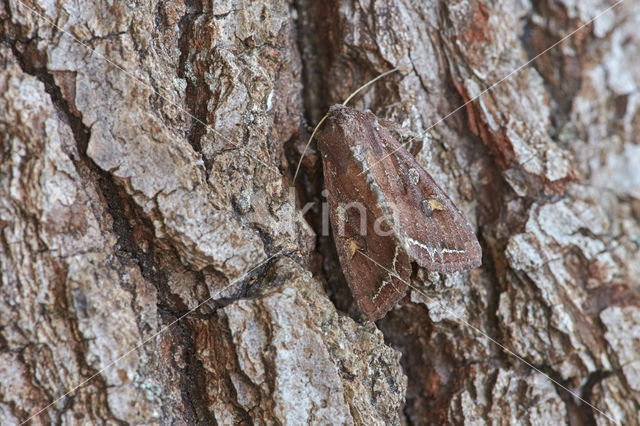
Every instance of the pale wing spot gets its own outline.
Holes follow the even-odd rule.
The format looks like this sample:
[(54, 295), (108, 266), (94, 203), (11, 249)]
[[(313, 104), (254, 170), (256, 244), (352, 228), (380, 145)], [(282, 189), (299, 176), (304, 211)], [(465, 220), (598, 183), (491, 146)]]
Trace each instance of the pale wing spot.
[(446, 208), (440, 199), (433, 197), (426, 200), (428, 204), (432, 211), (439, 210), (445, 210)]
[(356, 252), (362, 248), (355, 239), (349, 239), (348, 244), (349, 258), (353, 258)]

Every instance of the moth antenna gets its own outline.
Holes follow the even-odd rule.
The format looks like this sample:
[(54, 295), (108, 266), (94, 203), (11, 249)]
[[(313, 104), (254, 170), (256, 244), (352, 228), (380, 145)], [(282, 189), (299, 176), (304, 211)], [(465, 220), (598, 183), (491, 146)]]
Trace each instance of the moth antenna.
[(316, 133), (319, 128), (327, 118), (329, 114), (325, 114), (316, 126), (313, 131), (307, 143), (304, 148), (298, 163), (296, 169), (293, 180), (294, 184), (297, 177), (297, 175), (301, 166), (302, 161), (305, 155), (307, 150), (310, 145), (312, 140)]
[(379, 75), (373, 79), (363, 85), (350, 94), (342, 104), (344, 106), (354, 97), (360, 92), (380, 79), (386, 77), (386, 76), (399, 70), (399, 68), (397, 67), (393, 69), (383, 73)]
[[(298, 173), (301, 166), (302, 161), (315, 135), (320, 127), (328, 117), (328, 113), (326, 113), (315, 127), (307, 143), (304, 148), (296, 168), (294, 175), (293, 182), (295, 182)], [(401, 69), (397, 67), (379, 75), (373, 79), (361, 86), (349, 95), (342, 104), (344, 106), (354, 97), (360, 92), (380, 79), (385, 77), (390, 74), (400, 70)]]

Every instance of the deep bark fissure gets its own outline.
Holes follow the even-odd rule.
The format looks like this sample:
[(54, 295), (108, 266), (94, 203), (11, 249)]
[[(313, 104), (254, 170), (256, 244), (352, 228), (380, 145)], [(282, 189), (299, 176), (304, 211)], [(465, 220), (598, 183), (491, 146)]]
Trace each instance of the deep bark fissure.
[(191, 409), (191, 413), (185, 413), (187, 418), (183, 420), (188, 422), (190, 417), (195, 424), (217, 424), (213, 415), (208, 409), (204, 399), (203, 384), (199, 377), (205, 377), (205, 372), (201, 362), (197, 358), (197, 350), (193, 341), (193, 331), (188, 322), (176, 323), (177, 329), (173, 330), (174, 334), (179, 337), (182, 343), (180, 347), (184, 352), (187, 361), (184, 373), (180, 377), (182, 384), (180, 387), (183, 402)]
[[(210, 99), (213, 95), (208, 89), (206, 82), (200, 80), (201, 76), (197, 72), (187, 76), (186, 70), (187, 66), (193, 65), (190, 58), (191, 51), (189, 49), (190, 45), (189, 40), (193, 36), (194, 26), (194, 22), (197, 18), (206, 16), (203, 12), (202, 5), (199, 1), (190, 1), (187, 8), (192, 9), (180, 19), (179, 27), (181, 32), (179, 43), (180, 49), (180, 57), (178, 65), (178, 75), (183, 78), (187, 83), (185, 98), (185, 102), (187, 111), (191, 116), (191, 126), (187, 133), (187, 139), (196, 153), (202, 153), (202, 139), (206, 133), (206, 129), (208, 121), (207, 103), (201, 101), (204, 99)], [(211, 171), (211, 160), (203, 158), (207, 172)], [(204, 90), (207, 95), (201, 98)]]
[[(207, 86), (201, 82), (195, 82), (186, 75), (186, 67), (189, 60), (189, 38), (192, 34), (193, 28), (193, 20), (202, 14), (202, 10), (196, 12), (188, 13), (183, 16), (180, 21), (179, 26), (181, 34), (179, 43), (180, 49), (180, 57), (178, 67), (178, 75), (187, 82), (185, 101), (188, 112), (196, 119), (192, 118), (191, 127), (187, 134), (187, 138), (196, 153), (202, 152), (201, 140), (206, 130), (202, 123), (206, 123), (206, 106), (195, 102), (195, 97), (196, 85), (201, 89)], [(210, 170), (210, 165), (206, 165), (206, 169)]]

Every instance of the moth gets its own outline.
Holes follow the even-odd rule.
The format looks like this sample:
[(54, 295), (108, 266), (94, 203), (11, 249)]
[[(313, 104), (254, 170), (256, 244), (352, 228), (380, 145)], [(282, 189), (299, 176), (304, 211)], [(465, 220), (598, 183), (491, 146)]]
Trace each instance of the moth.
[(405, 296), (412, 271), (412, 261), (431, 271), (450, 272), (478, 267), (481, 263), (481, 247), (467, 220), (433, 179), (414, 158), (390, 133), (372, 112), (364, 112), (340, 105), (334, 105), (329, 110), (325, 124), (318, 133), (317, 142), (323, 161), (323, 170), (330, 218), (339, 259), (346, 279), (360, 311), (371, 321), (379, 320)]

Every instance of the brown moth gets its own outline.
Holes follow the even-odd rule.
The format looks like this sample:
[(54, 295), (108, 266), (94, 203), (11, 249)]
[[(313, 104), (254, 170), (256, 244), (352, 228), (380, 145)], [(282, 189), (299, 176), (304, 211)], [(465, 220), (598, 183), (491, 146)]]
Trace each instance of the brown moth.
[(340, 105), (330, 107), (326, 122), (317, 137), (318, 146), (322, 156), (329, 211), (336, 247), (346, 280), (361, 312), (372, 322), (383, 317), (405, 295), (412, 271), (411, 262), (415, 261), (420, 266), (433, 271), (450, 272), (478, 267), (481, 263), (481, 248), (467, 220), (432, 178), (371, 112), (363, 112)]

